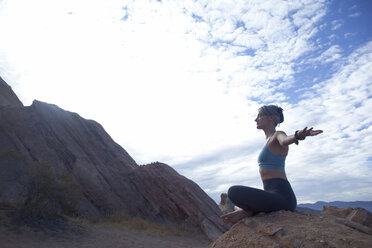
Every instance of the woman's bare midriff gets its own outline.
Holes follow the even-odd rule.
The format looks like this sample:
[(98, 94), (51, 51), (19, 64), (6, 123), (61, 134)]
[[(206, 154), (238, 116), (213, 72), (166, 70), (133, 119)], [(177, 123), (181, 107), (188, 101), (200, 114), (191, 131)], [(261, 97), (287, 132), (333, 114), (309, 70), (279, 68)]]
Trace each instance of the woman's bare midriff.
[(261, 177), (262, 180), (267, 180), (275, 178), (281, 178), (287, 180), (286, 174), (285, 171), (273, 169), (261, 169), (259, 170)]

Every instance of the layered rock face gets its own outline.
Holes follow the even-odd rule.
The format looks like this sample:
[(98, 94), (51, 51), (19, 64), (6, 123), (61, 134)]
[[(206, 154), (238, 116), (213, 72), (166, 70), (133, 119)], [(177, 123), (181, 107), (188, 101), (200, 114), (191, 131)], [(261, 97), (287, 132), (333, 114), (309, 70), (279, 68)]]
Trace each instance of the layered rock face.
[(123, 148), (113, 141), (100, 124), (94, 121), (85, 119), (74, 113), (66, 111), (54, 105), (36, 101), (29, 107), (25, 108), (7, 84), (1, 82), (0, 107), (0, 201), (16, 204), (26, 201), (22, 195), (23, 186), (21, 180), (28, 168), (34, 164), (46, 164), (58, 181), (62, 174), (73, 178), (74, 187), (80, 192), (79, 198), (75, 209), (78, 214), (91, 218), (97, 218), (119, 212), (124, 212), (132, 216), (138, 215), (146, 219), (162, 223), (169, 223), (204, 230), (211, 239), (215, 239), (226, 230), (219, 218), (221, 212), (213, 200), (195, 183), (179, 174), (169, 166), (161, 163), (155, 163), (143, 166), (139, 166)]
[(138, 189), (138, 194), (137, 199), (133, 198), (132, 201), (136, 200), (139, 203), (133, 204), (142, 207), (133, 209), (133, 212), (139, 213), (142, 216), (151, 216), (152, 219), (164, 222), (176, 222), (180, 224), (184, 227), (191, 226), (199, 226), (204, 233), (212, 240), (216, 240), (223, 232), (227, 230), (226, 226), (222, 223), (219, 217), (222, 213), (214, 201), (194, 182), (177, 173), (173, 168), (161, 163), (154, 163), (148, 165), (137, 167), (129, 176), (130, 184)]
[(352, 247), (367, 248), (371, 247), (372, 241), (372, 230), (369, 226), (371, 223), (371, 213), (363, 209), (338, 209), (336, 207), (325, 209), (319, 214), (314, 214), (298, 212), (280, 211), (267, 214), (260, 214), (253, 217), (245, 218), (236, 224), (216, 241), (209, 246), (209, 248), (244, 248), (248, 247), (253, 248), (257, 247), (278, 248), (283, 247), (320, 248), (324, 247), (331, 248), (347, 248)]

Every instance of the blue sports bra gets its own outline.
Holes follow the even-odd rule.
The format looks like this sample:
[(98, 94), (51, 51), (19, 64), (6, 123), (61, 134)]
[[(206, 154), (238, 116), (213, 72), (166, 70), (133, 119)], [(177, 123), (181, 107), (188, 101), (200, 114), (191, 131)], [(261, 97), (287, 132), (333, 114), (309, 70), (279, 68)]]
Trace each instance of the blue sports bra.
[(260, 168), (263, 169), (270, 169), (283, 170), (284, 172), (285, 162), (286, 156), (280, 156), (275, 154), (270, 151), (267, 144), (266, 144), (260, 153), (258, 159), (258, 163)]

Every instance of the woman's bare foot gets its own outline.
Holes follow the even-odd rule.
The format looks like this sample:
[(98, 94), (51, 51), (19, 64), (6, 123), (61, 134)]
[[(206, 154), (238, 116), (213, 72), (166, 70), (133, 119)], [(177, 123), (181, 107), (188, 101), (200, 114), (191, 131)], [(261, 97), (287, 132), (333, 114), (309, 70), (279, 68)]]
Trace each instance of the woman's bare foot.
[(252, 216), (254, 214), (251, 212), (240, 209), (233, 212), (223, 215), (220, 217), (224, 223), (232, 226), (233, 225), (243, 218)]

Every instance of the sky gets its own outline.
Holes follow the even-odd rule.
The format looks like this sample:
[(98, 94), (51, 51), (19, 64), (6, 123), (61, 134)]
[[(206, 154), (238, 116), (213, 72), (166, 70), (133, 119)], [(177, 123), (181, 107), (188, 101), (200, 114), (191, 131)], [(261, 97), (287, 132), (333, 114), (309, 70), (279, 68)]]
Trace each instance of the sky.
[(323, 0), (231, 0), (227, 1), (213, 0), (157, 0), (63, 0), (0, 0), (0, 75), (13, 89), (25, 106), (31, 105), (34, 99), (53, 104), (100, 123), (116, 142), (122, 146), (140, 165), (157, 161), (165, 163), (196, 183), (218, 203), (221, 194), (234, 184), (263, 188), (258, 170), (257, 157), (265, 142), (264, 132), (256, 129), (255, 118), (259, 107), (265, 104), (274, 104), (283, 107), (285, 120), (278, 128), (290, 135), (306, 126), (322, 129), (324, 133), (291, 146), (286, 162), (286, 173), (299, 202), (372, 200), (372, 27), (372, 1), (366, 0)]

